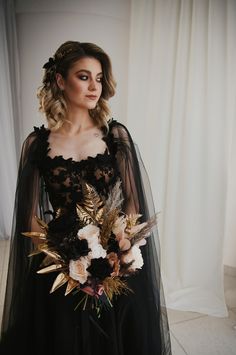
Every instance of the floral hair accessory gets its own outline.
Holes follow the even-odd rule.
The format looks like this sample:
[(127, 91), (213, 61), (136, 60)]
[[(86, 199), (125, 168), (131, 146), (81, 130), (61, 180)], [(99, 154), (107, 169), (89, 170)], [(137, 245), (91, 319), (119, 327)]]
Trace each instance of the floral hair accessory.
[(57, 54), (58, 59), (62, 60), (60, 59), (62, 59), (68, 54), (73, 51), (73, 48), (68, 48), (70, 49), (67, 49), (63, 51), (61, 51), (61, 52)]
[[(60, 52), (61, 53), (56, 54), (56, 58), (50, 57), (48, 61), (48, 62), (45, 63), (43, 67), (45, 69), (49, 69), (59, 62), (60, 61), (67, 55), (73, 51), (73, 48), (69, 48), (65, 50)], [(77, 43), (80, 44), (80, 42)]]
[(52, 67), (56, 63), (54, 58), (50, 57), (48, 61), (49, 62), (46, 62), (43, 66), (44, 69), (48, 69)]

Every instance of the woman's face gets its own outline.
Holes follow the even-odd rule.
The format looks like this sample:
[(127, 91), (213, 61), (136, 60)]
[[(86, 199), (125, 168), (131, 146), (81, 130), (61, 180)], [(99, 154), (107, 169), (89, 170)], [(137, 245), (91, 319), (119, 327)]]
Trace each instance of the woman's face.
[(65, 98), (68, 104), (72, 107), (78, 107), (88, 109), (94, 109), (101, 95), (102, 91), (102, 70), (101, 63), (97, 59), (89, 57), (85, 57), (80, 59), (76, 62), (73, 65), (69, 70), (67, 78), (65, 79), (62, 78), (61, 74), (57, 73), (56, 75), (57, 81), (58, 86), (63, 90)]

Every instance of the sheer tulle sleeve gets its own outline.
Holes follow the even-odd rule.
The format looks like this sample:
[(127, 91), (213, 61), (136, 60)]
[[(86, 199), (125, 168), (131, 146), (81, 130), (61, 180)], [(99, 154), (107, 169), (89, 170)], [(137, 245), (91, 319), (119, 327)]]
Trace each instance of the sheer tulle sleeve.
[(1, 333), (2, 337), (9, 329), (13, 328), (19, 311), (28, 274), (31, 260), (28, 256), (34, 247), (32, 240), (20, 234), (26, 231), (35, 230), (35, 215), (41, 216), (44, 209), (41, 202), (43, 191), (41, 187), (41, 180), (39, 170), (36, 162), (36, 158), (39, 147), (39, 141), (35, 132), (31, 132), (22, 144), (21, 154), (18, 169), (18, 173), (15, 194), (14, 209), (13, 214), (10, 246), (9, 261), (6, 288), (4, 311), (2, 321)]
[[(116, 146), (116, 156), (117, 166), (120, 173), (123, 188), (124, 200), (123, 209), (125, 213), (141, 213), (140, 222), (144, 222), (155, 214), (155, 210), (149, 178), (142, 160), (138, 146), (133, 140), (126, 126), (114, 120), (111, 131), (113, 135), (113, 139)], [(152, 232), (146, 240), (147, 244), (141, 248), (144, 264), (142, 271), (142, 276), (139, 281), (143, 283), (143, 292), (146, 292), (146, 303), (144, 306), (149, 315), (150, 331), (154, 331), (153, 340), (160, 334), (159, 345), (161, 342), (161, 350), (160, 354), (171, 355), (171, 345), (168, 320), (163, 287), (161, 278), (160, 265), (160, 247), (158, 231), (157, 225), (152, 228)], [(150, 346), (150, 351), (157, 349)], [(159, 330), (157, 330), (157, 321)]]

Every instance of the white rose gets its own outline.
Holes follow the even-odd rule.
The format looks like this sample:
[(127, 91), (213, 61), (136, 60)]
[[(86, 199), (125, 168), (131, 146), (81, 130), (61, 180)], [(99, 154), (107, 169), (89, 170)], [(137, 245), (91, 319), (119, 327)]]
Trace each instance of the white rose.
[(132, 268), (137, 269), (141, 269), (144, 263), (143, 264), (143, 260), (140, 248), (138, 246), (134, 245), (133, 244), (132, 251), (134, 257), (134, 261), (132, 265)]
[(101, 258), (99, 257), (105, 258), (106, 256), (106, 251), (102, 246), (101, 244), (96, 244), (98, 245), (94, 245), (91, 249), (91, 250), (88, 255), (92, 258), (94, 259), (95, 258)]
[(89, 266), (91, 262), (89, 258), (87, 257), (80, 257), (80, 259), (76, 260), (70, 260), (69, 265), (69, 276), (73, 279), (80, 282), (82, 284), (84, 284), (87, 280), (87, 279), (90, 274), (87, 270), (86, 270)]
[(133, 245), (127, 254), (124, 255), (122, 259), (124, 263), (130, 263), (132, 260), (133, 262), (130, 267), (132, 269), (138, 269), (142, 268), (143, 264), (143, 260), (140, 248), (136, 245)]
[(106, 251), (99, 242), (99, 239), (100, 231), (99, 227), (92, 225), (87, 225), (78, 231), (78, 235), (79, 239), (86, 239), (88, 243), (88, 246), (91, 250), (88, 255), (91, 258), (101, 258), (99, 257), (105, 258), (106, 256)]
[(86, 239), (88, 243), (88, 247), (92, 249), (94, 246), (98, 244), (99, 240), (100, 231), (99, 227), (98, 227), (94, 225), (88, 225), (79, 230), (77, 234), (79, 239), (82, 240), (82, 239)]

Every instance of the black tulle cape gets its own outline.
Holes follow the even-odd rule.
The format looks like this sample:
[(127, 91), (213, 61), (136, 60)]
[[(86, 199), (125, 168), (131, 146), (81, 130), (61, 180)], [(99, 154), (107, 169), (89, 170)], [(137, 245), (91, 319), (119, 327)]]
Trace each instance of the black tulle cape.
[[(40, 162), (44, 157), (49, 146), (33, 130), (23, 142), (18, 172), (10, 249), (10, 253), (5, 300), (2, 323), (0, 350), (1, 355), (13, 354), (13, 348), (17, 347), (17, 352), (27, 354), (73, 355), (77, 354), (82, 355), (146, 355), (171, 354), (171, 344), (168, 320), (160, 269), (160, 248), (158, 232), (158, 225), (153, 227), (151, 236), (147, 238), (147, 244), (141, 248), (144, 261), (144, 265), (138, 274), (129, 278), (129, 284), (134, 292), (127, 295), (121, 295), (114, 300), (112, 309), (104, 312), (99, 320), (92, 312), (79, 310), (73, 311), (74, 301), (73, 296), (65, 298), (63, 290), (59, 290), (49, 295), (49, 290), (52, 283), (52, 275), (40, 277), (36, 273), (42, 256), (28, 257), (33, 248), (31, 239), (22, 236), (21, 232), (30, 231), (32, 218), (35, 214), (48, 223), (52, 215), (46, 212), (50, 210), (50, 203), (48, 195), (44, 187), (44, 180), (39, 168)], [(118, 166), (122, 177), (124, 190), (124, 212), (134, 212), (142, 214), (141, 222), (146, 220), (155, 214), (155, 210), (152, 195), (149, 179), (138, 148), (134, 142), (126, 126), (112, 118), (109, 122), (109, 131), (107, 135), (107, 144), (111, 153), (116, 157)]]

